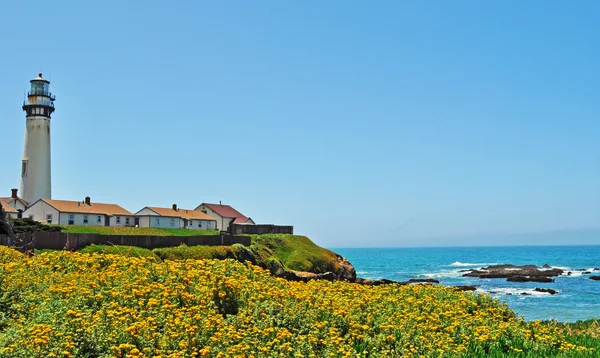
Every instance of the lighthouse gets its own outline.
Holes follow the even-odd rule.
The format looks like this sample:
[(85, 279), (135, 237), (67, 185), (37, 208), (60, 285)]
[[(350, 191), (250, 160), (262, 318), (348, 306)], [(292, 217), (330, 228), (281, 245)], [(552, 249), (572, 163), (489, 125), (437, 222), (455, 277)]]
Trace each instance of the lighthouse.
[(21, 197), (30, 205), (41, 199), (51, 199), (51, 165), (50, 126), (51, 116), (55, 109), (54, 104), (55, 97), (49, 90), (50, 82), (42, 77), (42, 72), (37, 77), (31, 80), (30, 90), (27, 94), (27, 98), (22, 107), (26, 115), (26, 124), (20, 186)]

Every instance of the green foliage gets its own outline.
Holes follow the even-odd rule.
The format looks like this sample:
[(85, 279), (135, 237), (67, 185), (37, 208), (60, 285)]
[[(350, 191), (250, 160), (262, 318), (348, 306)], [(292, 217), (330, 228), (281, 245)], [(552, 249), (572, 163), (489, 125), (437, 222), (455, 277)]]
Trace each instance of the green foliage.
[[(567, 342), (581, 346), (590, 347), (594, 348), (598, 351), (600, 351), (600, 319), (591, 319), (587, 320), (572, 322), (545, 321), (542, 323), (549, 327), (556, 330), (562, 334)], [(598, 355), (587, 355), (591, 357), (595, 357)]]
[(205, 245), (191, 246), (181, 245), (177, 247), (159, 248), (153, 250), (157, 256), (164, 260), (175, 260), (198, 259), (220, 259), (233, 258), (232, 249), (228, 246), (203, 246)]
[[(595, 322), (563, 324), (556, 322), (527, 322), (517, 317), (509, 307), (488, 295), (456, 292), (451, 287), (419, 285), (384, 285), (371, 287), (339, 281), (292, 282), (274, 278), (258, 267), (229, 260), (189, 260), (156, 262), (145, 257), (59, 251), (28, 257), (6, 247), (0, 247), (0, 256), (7, 259), (0, 264), (0, 357), (12, 358), (37, 357), (388, 357), (597, 357), (598, 342), (589, 338), (597, 327)], [(586, 331), (585, 335), (559, 331), (560, 327)], [(246, 252), (243, 248), (235, 247), (239, 254)], [(578, 346), (568, 342), (578, 340)]]
[(252, 235), (252, 244), (247, 247), (238, 243), (231, 246), (190, 246), (183, 245), (176, 247), (155, 249), (154, 251), (162, 260), (207, 259), (224, 259), (231, 258), (241, 262), (249, 262), (269, 270), (273, 273), (279, 273), (292, 270), (299, 271), (306, 271), (318, 273), (335, 272), (340, 269), (336, 254), (315, 244), (311, 240), (304, 236), (280, 234), (270, 234), (266, 235)]
[(177, 228), (174, 229), (166, 228), (116, 227), (110, 226), (65, 226), (63, 232), (70, 233), (90, 234), (113, 235), (131, 235), (154, 236), (208, 236), (219, 235), (219, 231), (215, 230), (196, 230)]
[(80, 252), (85, 253), (115, 254), (130, 257), (150, 257), (154, 259), (158, 262), (162, 260), (151, 250), (139, 247), (119, 245), (97, 245), (93, 244), (79, 250)]
[(218, 312), (225, 318), (229, 315), (236, 315), (239, 310), (240, 301), (237, 292), (232, 285), (222, 279), (218, 278), (215, 285), (215, 289), (213, 291), (213, 302), (214, 302)]
[(334, 252), (321, 247), (317, 245), (308, 238), (304, 236), (281, 234), (267, 234), (265, 235), (253, 235), (251, 248), (263, 254), (268, 253), (273, 253), (269, 256), (274, 256), (278, 258), (286, 268), (298, 271), (307, 271), (321, 273), (329, 271), (336, 272), (339, 268), (337, 256)]
[(37, 232), (41, 231), (46, 232), (59, 232), (63, 230), (63, 227), (56, 225), (47, 225), (33, 220), (29, 218), (23, 218), (21, 219), (16, 219), (12, 220), (13, 230), (15, 234), (23, 233), (28, 232)]

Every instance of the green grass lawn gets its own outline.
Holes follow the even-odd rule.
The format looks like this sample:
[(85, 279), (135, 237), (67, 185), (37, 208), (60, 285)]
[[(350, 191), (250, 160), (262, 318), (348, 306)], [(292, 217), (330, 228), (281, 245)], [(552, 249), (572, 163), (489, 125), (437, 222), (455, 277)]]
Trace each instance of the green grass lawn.
[(104, 226), (64, 226), (63, 232), (68, 233), (91, 234), (114, 235), (132, 235), (155, 236), (202, 236), (219, 235), (219, 230), (195, 230), (176, 228), (178, 229), (160, 228), (110, 227)]

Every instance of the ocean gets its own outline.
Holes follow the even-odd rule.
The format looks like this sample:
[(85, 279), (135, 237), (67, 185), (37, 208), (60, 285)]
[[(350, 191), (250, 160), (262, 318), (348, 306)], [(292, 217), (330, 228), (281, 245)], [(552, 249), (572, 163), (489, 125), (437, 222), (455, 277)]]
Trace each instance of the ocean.
[[(338, 248), (332, 250), (347, 258), (355, 267), (358, 277), (377, 279), (385, 278), (397, 281), (405, 281), (412, 278), (436, 278), (444, 285), (477, 285), (477, 291), (489, 293), (494, 297), (504, 301), (515, 311), (527, 320), (540, 320), (554, 319), (566, 322), (595, 318), (600, 318), (600, 281), (589, 280), (589, 274), (582, 275), (582, 271), (600, 268), (600, 246), (522, 246), (516, 247), (396, 248)], [(545, 264), (573, 272), (570, 276), (565, 275), (557, 277), (553, 283), (524, 282), (526, 283), (508, 282), (504, 279), (484, 279), (463, 277), (461, 270), (478, 268), (496, 264), (510, 264), (521, 265), (530, 264), (541, 266)], [(551, 288), (557, 290), (559, 294), (553, 295), (534, 291), (534, 288)], [(591, 273), (600, 277), (600, 270)]]

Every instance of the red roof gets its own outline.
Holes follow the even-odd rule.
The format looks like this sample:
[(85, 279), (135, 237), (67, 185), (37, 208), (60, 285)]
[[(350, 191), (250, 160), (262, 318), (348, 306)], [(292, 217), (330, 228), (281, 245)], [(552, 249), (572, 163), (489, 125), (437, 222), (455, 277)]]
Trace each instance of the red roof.
[(237, 219), (233, 223), (244, 223), (250, 219), (232, 207), (228, 205), (216, 204), (203, 203), (202, 205), (204, 205), (208, 207), (222, 217), (235, 218)]

